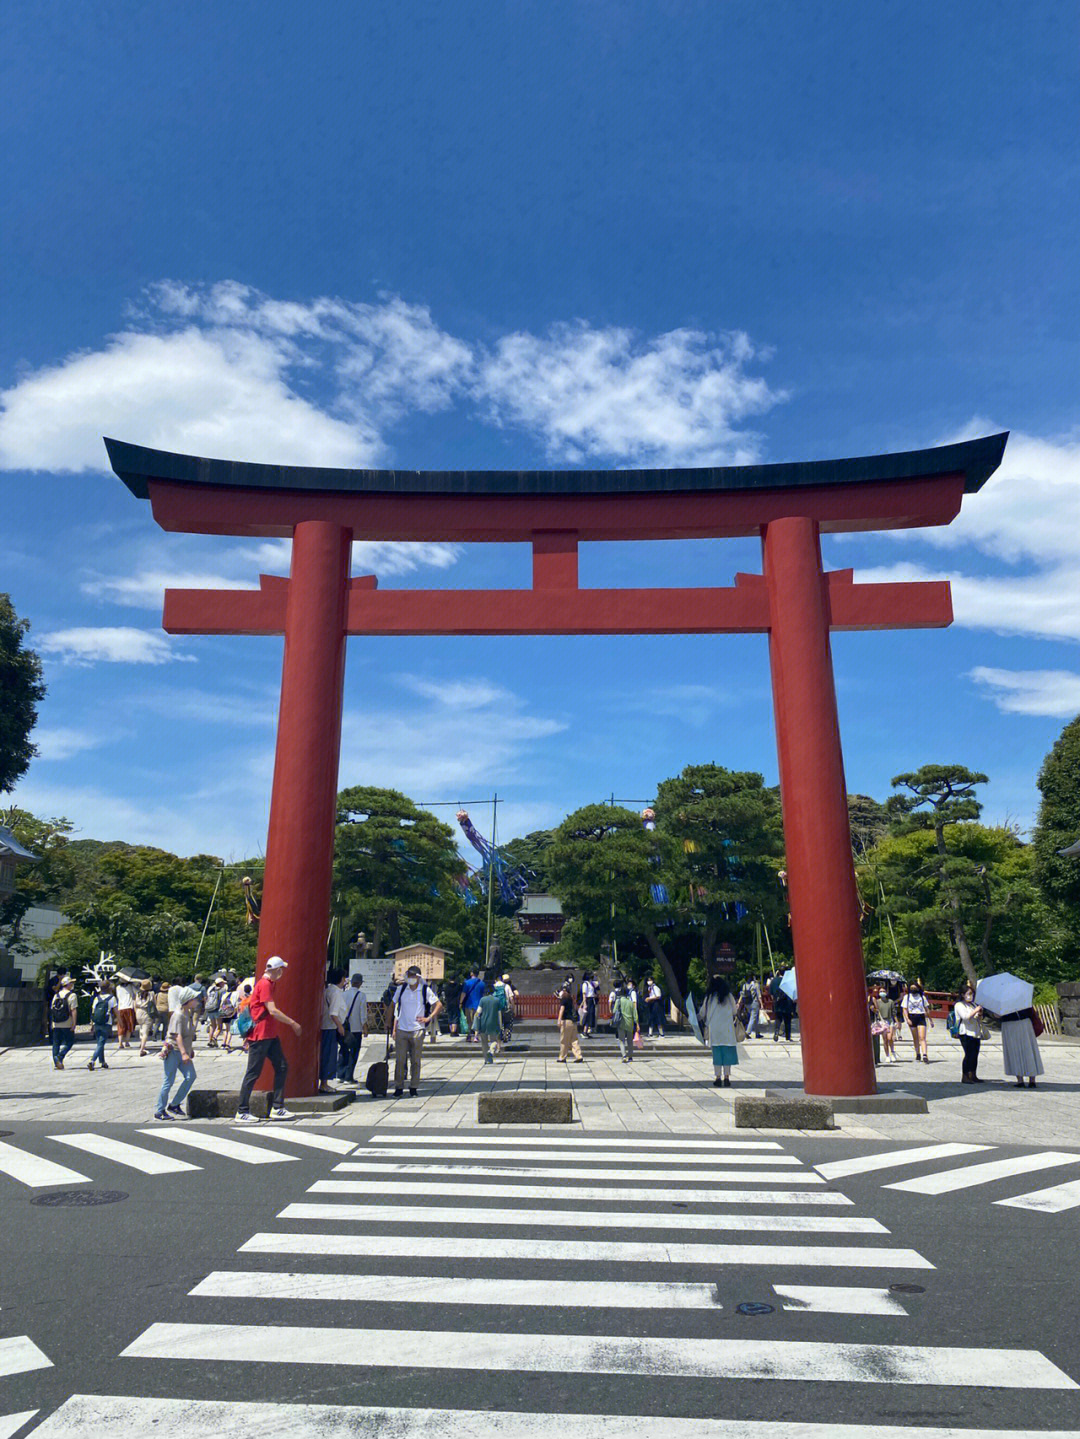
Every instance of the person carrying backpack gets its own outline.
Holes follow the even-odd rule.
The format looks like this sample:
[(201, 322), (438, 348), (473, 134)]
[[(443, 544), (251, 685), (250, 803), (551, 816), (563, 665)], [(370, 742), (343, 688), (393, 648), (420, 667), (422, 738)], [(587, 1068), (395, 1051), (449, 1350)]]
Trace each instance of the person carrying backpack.
[(633, 1056), (633, 1040), (640, 1026), (636, 997), (625, 980), (620, 980), (613, 994), (612, 1018), (623, 1063), (631, 1063)]
[(428, 1026), (441, 1010), (441, 1003), (432, 987), (422, 980), (419, 968), (413, 965), (407, 970), (405, 982), (397, 987), (392, 1001), (392, 1014), (387, 1016), (395, 1044), (395, 1098), (402, 1096), (408, 1071), (410, 1096), (416, 1096), (420, 1078), (423, 1043)]
[(69, 975), (62, 979), (49, 1010), (52, 1033), (52, 1048), (54, 1068), (61, 1071), (64, 1067), (64, 1060), (74, 1043), (78, 1004), (74, 978)]
[(117, 1002), (111, 985), (104, 981), (99, 981), (91, 1008), (91, 1020), (95, 1042), (95, 1048), (87, 1068), (92, 1072), (97, 1064), (102, 1070), (109, 1067), (105, 1059), (105, 1046), (110, 1034), (112, 1017), (117, 1007)]

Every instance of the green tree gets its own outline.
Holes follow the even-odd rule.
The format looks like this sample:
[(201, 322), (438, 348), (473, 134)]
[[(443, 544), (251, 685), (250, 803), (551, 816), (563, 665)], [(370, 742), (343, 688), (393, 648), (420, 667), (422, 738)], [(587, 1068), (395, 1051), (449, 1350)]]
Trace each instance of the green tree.
[(1080, 720), (1080, 715), (1067, 724), (1044, 761), (1038, 779), (1041, 801), (1033, 837), (1035, 881), (1057, 928), (1063, 931), (1067, 948), (1071, 949), (1074, 967), (1080, 950), (1080, 857), (1059, 855), (1057, 851), (1071, 846), (1080, 836)]
[(70, 858), (68, 837), (73, 827), (66, 819), (40, 819), (26, 811), (13, 807), (0, 816), (0, 824), (11, 831), (19, 842), (38, 857), (37, 863), (22, 864), (17, 871), (15, 891), (0, 901), (0, 935), (13, 953), (30, 953), (30, 947), (23, 939), (21, 927), (27, 911), (33, 907), (57, 902), (58, 897), (69, 885), (73, 869)]
[(347, 934), (362, 929), (371, 936), (375, 955), (417, 938), (426, 939), (455, 920), (463, 907), (455, 883), (465, 870), (450, 827), (397, 791), (362, 786), (345, 789), (339, 794), (335, 850), (335, 910), (343, 915)]
[(925, 830), (932, 834), (935, 854), (932, 866), (937, 882), (934, 910), (940, 909), (945, 917), (965, 975), (974, 984), (977, 979), (969, 937), (970, 913), (974, 898), (983, 892), (986, 877), (972, 860), (947, 844), (946, 833), (967, 822), (978, 820), (982, 806), (975, 796), (975, 787), (988, 782), (987, 776), (958, 765), (925, 765), (917, 771), (894, 776), (892, 785), (901, 792), (890, 797), (887, 808), (897, 818), (899, 831)]
[(753, 919), (761, 918), (776, 928), (783, 903), (777, 876), (784, 860), (781, 807), (777, 791), (766, 787), (762, 776), (754, 772), (734, 772), (714, 764), (688, 766), (681, 775), (660, 784), (655, 805), (657, 832), (663, 842), (661, 865), (672, 911), (707, 973), (719, 942), (730, 943), (748, 961), (753, 943)]
[(40, 658), (25, 642), (30, 622), (17, 616), (9, 595), (0, 593), (0, 794), (8, 792), (25, 773), (37, 751), (30, 738), (37, 716), (37, 707), (46, 694)]
[(533, 893), (547, 893), (549, 884), (547, 856), (553, 842), (554, 830), (539, 830), (499, 845), (500, 850), (508, 863), (529, 872), (529, 890)]
[(857, 857), (871, 848), (889, 831), (890, 818), (887, 806), (871, 797), (863, 795), (848, 795), (847, 799), (853, 851)]
[[(890, 952), (881, 956), (881, 963), (919, 974), (930, 988), (955, 988), (962, 972), (970, 980), (999, 969), (1010, 969), (1036, 982), (1047, 977), (1056, 962), (1045, 942), (1039, 900), (1033, 881), (1033, 854), (1010, 829), (965, 821), (943, 827), (948, 859), (944, 872), (935, 831), (927, 826), (884, 837), (856, 872), (865, 904), (879, 907), (892, 918), (900, 953), (896, 961)], [(956, 940), (957, 925), (968, 941), (967, 964)]]

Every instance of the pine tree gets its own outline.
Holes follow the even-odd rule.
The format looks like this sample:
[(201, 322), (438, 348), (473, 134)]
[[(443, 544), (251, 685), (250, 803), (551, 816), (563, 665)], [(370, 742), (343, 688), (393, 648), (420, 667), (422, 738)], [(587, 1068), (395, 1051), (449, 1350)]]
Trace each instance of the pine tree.
[(1044, 761), (1037, 781), (1042, 798), (1033, 838), (1035, 857), (1035, 881), (1049, 909), (1060, 921), (1071, 941), (1074, 953), (1080, 949), (1080, 857), (1061, 857), (1056, 851), (1069, 847), (1080, 838), (1080, 720), (1080, 715), (1067, 724)]
[(37, 718), (37, 706), (46, 694), (40, 659), (24, 642), (30, 622), (19, 619), (8, 595), (0, 593), (0, 794), (8, 792), (25, 773), (37, 751), (29, 738)]

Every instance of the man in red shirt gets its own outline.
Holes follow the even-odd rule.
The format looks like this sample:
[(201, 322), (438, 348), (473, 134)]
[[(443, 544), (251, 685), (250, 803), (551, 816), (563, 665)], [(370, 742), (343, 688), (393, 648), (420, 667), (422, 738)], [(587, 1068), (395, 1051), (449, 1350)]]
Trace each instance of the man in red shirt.
[(288, 1067), (279, 1038), (279, 1022), (288, 1025), (298, 1037), (302, 1026), (278, 1009), (273, 1000), (274, 987), (288, 965), (280, 956), (273, 956), (267, 960), (262, 977), (257, 982), (251, 996), (249, 1010), (253, 1025), (247, 1036), (249, 1043), (247, 1069), (241, 1086), (235, 1120), (239, 1123), (258, 1123), (249, 1110), (251, 1092), (262, 1071), (265, 1062), (269, 1061), (274, 1070), (274, 1086), (268, 1117), (275, 1121), (291, 1120), (297, 1117), (284, 1107), (283, 1096)]

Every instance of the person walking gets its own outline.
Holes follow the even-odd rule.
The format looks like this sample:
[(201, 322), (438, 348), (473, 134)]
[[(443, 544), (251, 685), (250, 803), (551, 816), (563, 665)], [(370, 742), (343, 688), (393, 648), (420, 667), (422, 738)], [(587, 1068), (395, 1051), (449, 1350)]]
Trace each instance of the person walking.
[(221, 1026), (220, 1006), (225, 989), (225, 977), (218, 973), (209, 985), (205, 996), (203, 1010), (207, 1023), (207, 1048), (218, 1047), (218, 1037)]
[(582, 1033), (587, 1036), (595, 1035), (596, 1025), (596, 1010), (598, 990), (596, 982), (591, 972), (587, 972), (583, 976), (581, 989), (585, 1012)]
[(769, 988), (773, 998), (773, 1016), (774, 1024), (773, 1043), (778, 1042), (782, 1027), (786, 1043), (791, 1041), (791, 1025), (795, 1007), (794, 1003), (781, 985), (782, 976), (778, 971), (770, 981)]
[(887, 991), (882, 990), (881, 986), (875, 986), (873, 1003), (874, 1013), (871, 1030), (879, 1036), (883, 1063), (888, 1064), (895, 1064), (897, 1060), (895, 1049), (896, 1021), (896, 1004)]
[(225, 983), (225, 987), (219, 1002), (219, 1017), (221, 1044), (223, 1052), (231, 1052), (233, 1035), (231, 1027), (237, 1013), (236, 1004), (236, 997), (237, 981), (233, 980), (232, 976), (227, 976)]
[(249, 1044), (247, 1066), (240, 1090), (235, 1123), (259, 1123), (258, 1119), (249, 1112), (250, 1096), (266, 1062), (273, 1067), (274, 1083), (268, 1116), (271, 1121), (288, 1121), (297, 1117), (284, 1107), (284, 1089), (289, 1067), (280, 1042), (279, 1025), (286, 1024), (298, 1038), (302, 1035), (302, 1027), (278, 1008), (273, 999), (274, 987), (287, 967), (286, 961), (276, 954), (267, 960), (262, 977), (255, 984), (249, 1005), (253, 1026), (248, 1035)]
[(169, 1018), (169, 1000), (170, 984), (166, 981), (162, 981), (155, 996), (154, 1003), (154, 1028), (150, 1038), (164, 1040)]
[(1033, 1023), (1034, 1011), (1027, 1009), (1001, 1016), (1001, 1030), (1004, 1070), (1007, 1075), (1015, 1076), (1018, 1087), (1024, 1087), (1025, 1078), (1029, 1088), (1036, 1088), (1036, 1076), (1043, 1073), (1044, 1069)]
[(136, 1020), (140, 1041), (139, 1057), (145, 1057), (148, 1052), (148, 1045), (151, 1039), (156, 1021), (156, 1010), (154, 1001), (153, 984), (152, 979), (143, 979), (140, 983), (135, 995), (135, 1004)]
[(467, 1042), (478, 1042), (478, 1036), (473, 1033), (474, 1020), (479, 1004), (486, 987), (483, 979), (479, 977), (478, 969), (474, 966), (470, 971), (468, 979), (464, 983), (462, 993), (462, 1004), (468, 1028), (466, 1036)]
[(982, 1082), (976, 1073), (981, 1042), (981, 1021), (984, 1010), (974, 1002), (974, 987), (969, 983), (963, 986), (953, 1007), (956, 1024), (956, 1036), (961, 1044), (963, 1055), (961, 1080), (964, 1084)]
[(457, 1036), (461, 1031), (463, 982), (457, 979), (447, 979), (442, 986), (442, 999), (448, 1020), (448, 1028), (450, 1036)]
[(73, 975), (67, 975), (60, 981), (56, 995), (50, 1005), (50, 1018), (52, 1029), (52, 1050), (54, 1069), (63, 1070), (64, 1060), (74, 1044), (78, 1002)]
[(714, 975), (698, 1014), (711, 1049), (714, 1071), (714, 1087), (731, 1087), (730, 1070), (739, 1063), (735, 1029), (736, 1007), (735, 999), (722, 975)]
[(118, 1050), (131, 1048), (131, 1037), (135, 1031), (136, 1021), (135, 989), (134, 982), (121, 975), (116, 983), (115, 992), (115, 1020)]
[(927, 1047), (927, 1025), (933, 1026), (933, 1020), (928, 1011), (928, 1003), (921, 979), (916, 979), (908, 988), (903, 1002), (908, 1024), (911, 1032), (916, 1061), (929, 1062)]
[(557, 1062), (566, 1063), (571, 1052), (576, 1062), (584, 1062), (579, 1039), (579, 1034), (576, 1021), (577, 1017), (573, 992), (569, 985), (565, 983), (558, 997), (558, 1011), (557, 1022), (560, 1034), (560, 1044)]
[[(159, 1121), (187, 1119), (182, 1106), (196, 1078), (193, 1056), (196, 1024), (196, 1012), (202, 997), (201, 992), (193, 986), (181, 988), (177, 1007), (170, 1016), (162, 1053), (164, 1075), (154, 1116)], [(171, 1104), (169, 1096), (178, 1073), (184, 1076)]]
[(649, 977), (644, 983), (644, 998), (648, 1019), (648, 1032), (650, 1036), (663, 1037), (663, 997), (662, 992), (653, 978)]
[(630, 1063), (633, 1059), (633, 1038), (640, 1028), (640, 1021), (636, 999), (636, 994), (624, 977), (620, 977), (613, 995), (612, 1017), (621, 1056), (621, 1062)]
[(499, 1053), (499, 1040), (502, 1029), (502, 1015), (506, 1005), (505, 991), (500, 984), (481, 997), (474, 1021), (474, 1028), (483, 1047), (485, 1064), (493, 1063), (495, 1054)]
[(743, 988), (742, 999), (747, 1011), (747, 1017), (745, 1027), (747, 1040), (761, 1038), (760, 1025), (760, 1019), (762, 1004), (762, 996), (760, 984), (756, 977), (750, 976)]
[(364, 1036), (367, 1031), (367, 1001), (363, 986), (363, 974), (355, 974), (351, 976), (350, 987), (345, 993), (346, 1013), (344, 1021), (345, 1035), (341, 1043), (337, 1073), (339, 1083), (354, 1084), (356, 1066), (361, 1050)]
[(95, 1048), (87, 1067), (91, 1072), (97, 1066), (104, 1070), (109, 1067), (105, 1059), (105, 1045), (110, 1035), (111, 1021), (118, 1005), (112, 987), (107, 981), (101, 980), (98, 984), (91, 1008), (91, 1020), (95, 1044)]
[(333, 1093), (332, 1079), (335, 1083), (339, 1064), (339, 1051), (347, 1033), (344, 1023), (347, 1007), (343, 992), (347, 978), (344, 970), (332, 969), (328, 972), (325, 987), (321, 1039), (318, 1093)]
[(407, 969), (405, 982), (397, 987), (392, 1000), (392, 1012), (388, 1017), (395, 1048), (395, 1098), (402, 1097), (407, 1077), (410, 1096), (417, 1096), (421, 1073), (422, 1051), (426, 1028), (442, 1009), (437, 993), (421, 977), (421, 971), (416, 965)]

